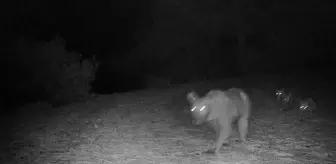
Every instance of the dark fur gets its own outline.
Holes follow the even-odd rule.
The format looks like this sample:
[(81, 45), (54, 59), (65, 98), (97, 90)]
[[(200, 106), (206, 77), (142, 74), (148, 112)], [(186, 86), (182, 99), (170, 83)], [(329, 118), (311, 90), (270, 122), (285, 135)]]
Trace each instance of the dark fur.
[(291, 92), (286, 93), (283, 87), (282, 89), (278, 90), (277, 88), (276, 91), (276, 95), (278, 104), (279, 102), (280, 107), (280, 111), (290, 110), (292, 108), (293, 104), (293, 97)]

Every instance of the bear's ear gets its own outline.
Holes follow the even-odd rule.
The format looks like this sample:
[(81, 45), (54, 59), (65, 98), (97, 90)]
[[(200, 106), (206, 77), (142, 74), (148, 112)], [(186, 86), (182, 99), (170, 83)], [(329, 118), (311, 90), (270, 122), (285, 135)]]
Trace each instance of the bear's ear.
[(190, 102), (188, 103), (194, 103), (198, 98), (199, 100), (199, 97), (197, 93), (193, 91), (191, 92), (189, 92), (186, 97), (188, 98), (186, 99)]

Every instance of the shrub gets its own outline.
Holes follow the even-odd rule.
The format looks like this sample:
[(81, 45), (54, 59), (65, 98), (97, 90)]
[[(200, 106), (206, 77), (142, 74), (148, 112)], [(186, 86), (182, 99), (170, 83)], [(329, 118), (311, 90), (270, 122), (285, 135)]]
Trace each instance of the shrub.
[(26, 76), (24, 77), (18, 75), (18, 71), (14, 71), (14, 73), (18, 77), (14, 79), (19, 82), (15, 86), (27, 92), (27, 95), (37, 95), (37, 99), (42, 99), (44, 96), (51, 104), (61, 104), (73, 101), (81, 100), (90, 96), (89, 92), (91, 89), (90, 83), (95, 79), (95, 74), (99, 63), (93, 55), (91, 58), (84, 59), (81, 54), (74, 52), (68, 52), (65, 48), (65, 43), (63, 39), (57, 37), (49, 42), (28, 41), (23, 39), (19, 40), (16, 45), (14, 54), (15, 58), (12, 58), (12, 64), (19, 65), (19, 70), (23, 71)]
[(162, 77), (151, 75), (147, 75), (145, 81), (147, 89), (148, 88), (170, 88), (171, 86), (171, 82), (170, 78), (166, 77)]

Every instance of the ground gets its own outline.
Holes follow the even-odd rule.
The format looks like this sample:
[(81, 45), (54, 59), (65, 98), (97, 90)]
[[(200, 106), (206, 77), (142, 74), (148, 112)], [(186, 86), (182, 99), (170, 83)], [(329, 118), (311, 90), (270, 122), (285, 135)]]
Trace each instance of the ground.
[[(105, 95), (100, 95), (96, 98), (88, 101), (75, 103), (50, 110), (51, 106), (44, 106), (37, 109), (36, 105), (22, 109), (21, 117), (16, 116), (16, 118), (2, 123), (3, 128), (11, 126), (4, 133), (12, 135), (2, 139), (1, 145), (8, 145), (1, 150), (0, 163), (58, 163), (87, 164), (91, 163), (98, 164), (108, 163), (119, 164), (199, 164), (203, 163), (258, 164), (269, 163), (273, 164), (298, 163), (335, 163), (335, 135), (334, 131), (336, 124), (317, 112), (309, 119), (302, 121), (298, 119), (297, 110), (292, 110), (285, 112), (280, 112), (275, 102), (273, 90), (263, 88), (265, 84), (258, 88), (243, 88), (250, 94), (253, 104), (253, 110), (250, 125), (249, 141), (245, 144), (232, 143), (231, 147), (222, 147), (220, 156), (212, 156), (201, 152), (208, 149), (214, 137), (212, 131), (202, 126), (195, 126), (190, 123), (190, 116), (187, 111), (188, 107), (185, 100), (185, 93), (195, 88), (196, 84), (179, 86), (168, 89), (153, 89), (121, 94)], [(206, 87), (202, 84), (197, 84), (199, 91), (205, 93), (211, 86)], [(216, 85), (217, 88), (233, 87), (230, 82), (224, 85)], [(319, 110), (323, 110), (325, 106), (321, 105)]]

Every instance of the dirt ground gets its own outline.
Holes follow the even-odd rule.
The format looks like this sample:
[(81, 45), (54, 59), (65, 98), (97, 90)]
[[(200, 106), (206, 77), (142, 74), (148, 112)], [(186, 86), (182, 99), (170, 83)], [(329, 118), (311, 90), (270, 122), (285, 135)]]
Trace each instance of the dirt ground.
[(222, 147), (220, 156), (201, 153), (209, 148), (214, 137), (213, 132), (204, 126), (195, 126), (191, 124), (191, 119), (188, 113), (188, 105), (185, 99), (185, 93), (195, 88), (202, 95), (212, 88), (226, 89), (230, 87), (239, 87), (233, 82), (221, 82), (210, 85), (206, 82), (195, 85), (183, 85), (167, 89), (154, 89), (122, 94), (100, 95), (96, 98), (85, 102), (76, 103), (56, 108), (46, 105), (42, 107), (32, 106), (23, 108), (20, 116), (2, 123), (3, 129), (2, 142), (3, 148), (1, 149), (0, 158), (0, 163), (44, 163), (98, 164), (180, 164), (226, 163), (235, 164), (252, 164), (318, 163), (336, 163), (335, 147), (336, 131), (336, 123), (326, 113), (330, 107), (321, 101), (317, 104), (318, 108), (311, 117), (305, 120), (298, 120), (298, 112), (296, 108), (282, 113), (275, 101), (275, 89), (264, 84), (257, 87), (244, 86), (245, 91), (250, 95), (253, 105), (248, 144), (232, 143), (231, 147)]

